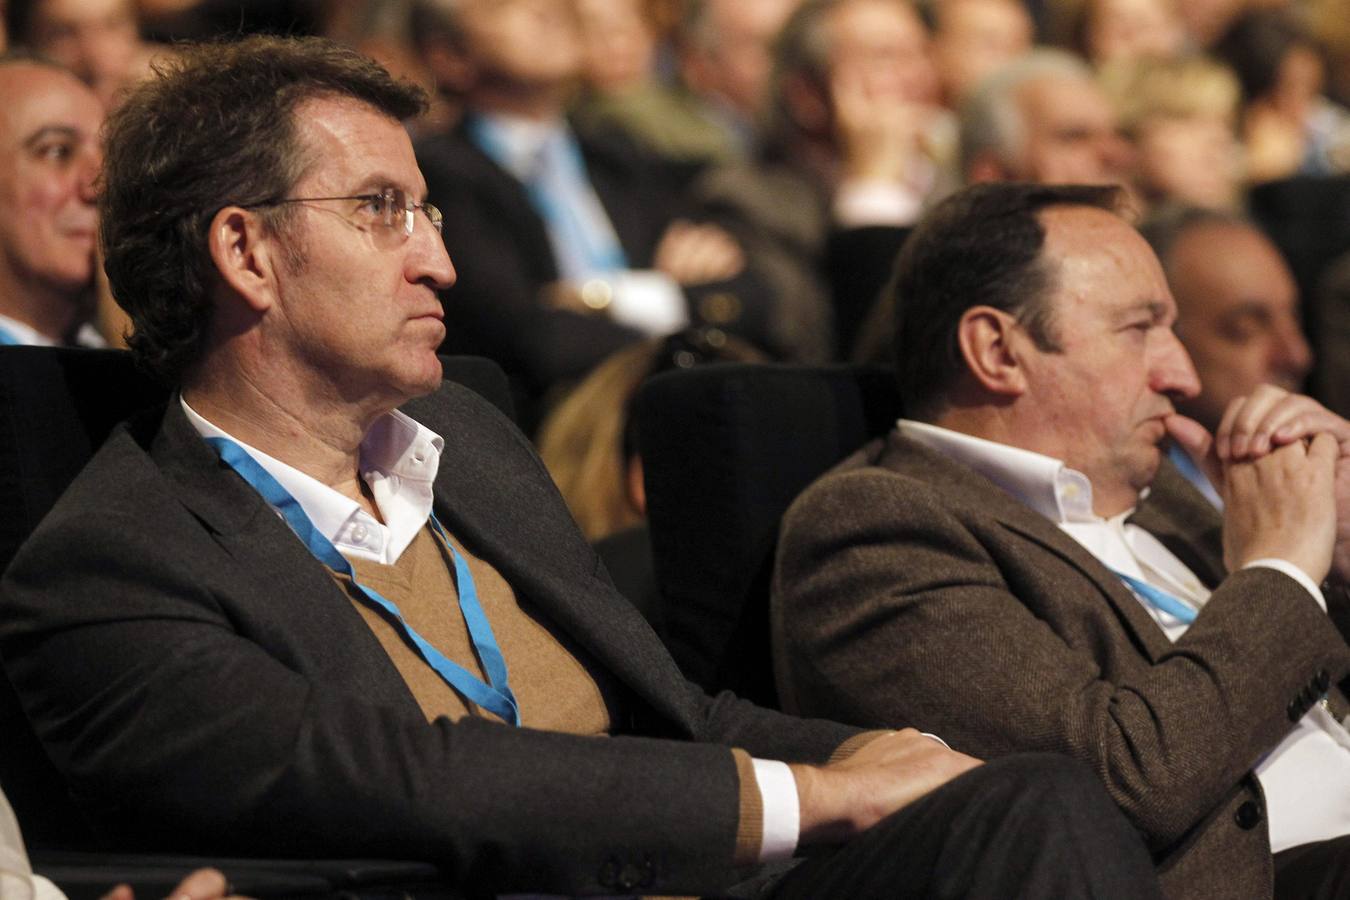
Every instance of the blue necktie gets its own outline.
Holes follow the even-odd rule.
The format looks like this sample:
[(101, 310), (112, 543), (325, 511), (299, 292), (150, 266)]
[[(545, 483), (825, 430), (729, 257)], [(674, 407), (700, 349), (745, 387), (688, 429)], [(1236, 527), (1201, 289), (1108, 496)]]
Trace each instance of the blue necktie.
[(1134, 592), (1154, 607), (1171, 615), (1184, 623), (1189, 624), (1194, 622), (1198, 614), (1195, 609), (1180, 599), (1144, 581), (1115, 570), (1113, 570)]

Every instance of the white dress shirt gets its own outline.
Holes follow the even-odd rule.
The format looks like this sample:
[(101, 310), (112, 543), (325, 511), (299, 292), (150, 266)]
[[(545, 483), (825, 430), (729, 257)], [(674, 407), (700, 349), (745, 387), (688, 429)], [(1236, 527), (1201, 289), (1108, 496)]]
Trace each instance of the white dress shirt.
[[(312, 523), (344, 556), (362, 558), (392, 566), (428, 521), (434, 501), (433, 484), (444, 442), (442, 437), (396, 409), (375, 422), (360, 446), (359, 468), (384, 522), (367, 513), (355, 500), (234, 437), (202, 417), (184, 400), (179, 400), (189, 421), (201, 436), (226, 438), (238, 444), (297, 501)], [(753, 758), (752, 763), (763, 804), (761, 862), (792, 857), (799, 838), (799, 800), (794, 779), (786, 763)]]
[[(1188, 568), (1160, 542), (1140, 526), (1125, 522), (1134, 509), (1106, 519), (1093, 513), (1091, 484), (1085, 475), (1050, 457), (904, 418), (897, 423), (900, 434), (973, 469), (1055, 524), (1110, 569), (1144, 581), (1201, 610), (1211, 594)], [(1320, 705), (1315, 705), (1255, 768), (1265, 795), (1273, 852), (1350, 833), (1350, 734)], [(1274, 568), (1297, 580), (1325, 612), (1325, 599), (1315, 582), (1298, 567), (1282, 559), (1260, 559), (1247, 565)], [(1185, 634), (1188, 624), (1135, 595), (1172, 642)]]

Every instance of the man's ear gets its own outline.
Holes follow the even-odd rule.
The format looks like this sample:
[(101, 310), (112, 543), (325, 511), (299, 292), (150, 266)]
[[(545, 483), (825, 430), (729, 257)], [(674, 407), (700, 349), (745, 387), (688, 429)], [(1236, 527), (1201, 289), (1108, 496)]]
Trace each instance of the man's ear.
[(1026, 374), (1020, 359), (1019, 349), (1027, 337), (1011, 314), (986, 306), (975, 306), (965, 311), (958, 324), (958, 344), (969, 375), (986, 391), (993, 394), (1010, 397), (1020, 396), (1027, 389)]
[(253, 310), (260, 313), (270, 307), (275, 299), (276, 283), (275, 265), (278, 261), (274, 242), (267, 240), (269, 236), (263, 222), (255, 213), (237, 206), (229, 206), (220, 210), (212, 219), (208, 233), (209, 251), (220, 278)]
[(822, 134), (829, 128), (832, 116), (828, 99), (824, 87), (815, 79), (799, 72), (784, 77), (782, 89), (783, 101), (789, 116), (798, 128), (808, 134)]

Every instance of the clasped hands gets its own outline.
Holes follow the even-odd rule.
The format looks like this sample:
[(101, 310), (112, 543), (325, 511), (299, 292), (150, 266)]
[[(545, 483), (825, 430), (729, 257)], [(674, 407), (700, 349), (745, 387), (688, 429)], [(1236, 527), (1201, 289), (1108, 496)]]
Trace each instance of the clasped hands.
[(1339, 581), (1350, 581), (1350, 423), (1312, 399), (1265, 384), (1251, 394), (1230, 403), (1213, 437), (1195, 421), (1176, 414), (1167, 419), (1168, 434), (1199, 462), (1224, 499), (1224, 558), (1230, 572), (1260, 558), (1280, 558), (1298, 566), (1316, 583), (1330, 575)]

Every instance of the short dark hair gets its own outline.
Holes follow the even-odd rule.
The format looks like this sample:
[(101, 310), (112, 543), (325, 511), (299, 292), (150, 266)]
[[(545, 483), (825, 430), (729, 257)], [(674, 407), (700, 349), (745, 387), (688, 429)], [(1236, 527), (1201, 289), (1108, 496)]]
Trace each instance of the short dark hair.
[(944, 409), (948, 391), (965, 370), (959, 351), (957, 334), (960, 317), (972, 307), (985, 305), (1011, 314), (1026, 328), (1040, 349), (1052, 351), (1059, 349), (1049, 299), (1055, 276), (1041, 257), (1046, 232), (1038, 214), (1053, 206), (1089, 206), (1116, 212), (1121, 202), (1121, 189), (1112, 185), (1048, 185), (1001, 182), (971, 186), (948, 197), (925, 217), (903, 247), (889, 291), (896, 310), (894, 345), (898, 381), (907, 416), (929, 420)]
[[(226, 205), (248, 206), (283, 198), (308, 166), (293, 115), (302, 102), (323, 97), (350, 97), (401, 121), (425, 109), (425, 92), (410, 83), (395, 81), (383, 67), (354, 51), (326, 39), (252, 36), (233, 42), (182, 46), (168, 63), (156, 66), (156, 76), (136, 88), (108, 121), (103, 185), (99, 203), (101, 240), (112, 294), (134, 322), (129, 344), (138, 364), (173, 385), (201, 353), (212, 313), (211, 293), (217, 277), (206, 237), (212, 217)], [(268, 229), (283, 230), (292, 212), (288, 206), (261, 211)]]

